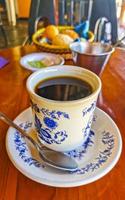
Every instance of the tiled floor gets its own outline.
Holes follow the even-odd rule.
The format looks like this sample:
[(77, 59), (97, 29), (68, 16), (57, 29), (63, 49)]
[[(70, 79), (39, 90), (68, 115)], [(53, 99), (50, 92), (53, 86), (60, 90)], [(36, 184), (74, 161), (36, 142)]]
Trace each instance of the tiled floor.
[(3, 27), (4, 28), (7, 39), (7, 45), (5, 46), (4, 38), (2, 32), (0, 28), (0, 49), (5, 48), (7, 48), (17, 46), (22, 44), (27, 35), (28, 24), (28, 20), (26, 19), (17, 19), (17, 25), (15, 26), (10, 26), (8, 23), (7, 16), (6, 18), (6, 13), (2, 13), (2, 17)]

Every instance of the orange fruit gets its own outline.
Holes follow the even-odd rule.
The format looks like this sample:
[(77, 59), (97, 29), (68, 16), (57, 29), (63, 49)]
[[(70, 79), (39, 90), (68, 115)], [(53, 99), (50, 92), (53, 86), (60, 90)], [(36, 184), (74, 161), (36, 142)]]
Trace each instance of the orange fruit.
[(52, 40), (55, 36), (59, 34), (59, 32), (58, 28), (54, 25), (48, 25), (45, 30), (44, 35), (46, 37), (50, 40)]
[(62, 33), (67, 35), (71, 37), (71, 38), (75, 40), (75, 39), (79, 38), (79, 36), (74, 30), (70, 30), (66, 29), (67, 30), (63, 30)]

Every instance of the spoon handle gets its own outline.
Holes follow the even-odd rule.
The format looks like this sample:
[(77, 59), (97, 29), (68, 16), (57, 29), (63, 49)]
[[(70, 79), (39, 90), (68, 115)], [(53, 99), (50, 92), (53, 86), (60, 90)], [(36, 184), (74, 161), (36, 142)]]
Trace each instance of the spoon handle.
[(17, 125), (4, 114), (5, 113), (0, 112), (0, 119), (6, 123), (10, 126), (11, 126), (20, 132), (22, 136), (26, 137), (29, 141), (30, 139), (30, 143), (31, 141), (32, 143), (37, 149), (40, 148), (39, 144), (36, 143), (33, 138), (26, 133), (25, 130), (24, 130)]
[[(22, 136), (23, 136), (29, 140), (36, 148), (38, 151), (40, 156), (45, 163), (49, 166), (63, 170), (72, 171), (76, 170), (76, 169), (78, 166), (76, 162), (71, 158), (67, 156), (62, 153), (55, 152), (51, 150), (52, 151), (45, 149), (41, 148), (41, 145), (39, 143), (35, 142), (35, 140), (30, 136), (26, 133), (26, 131), (21, 128), (17, 125), (4, 114), (5, 113), (0, 112), (0, 119), (20, 132)], [(45, 153), (46, 150), (46, 155)]]

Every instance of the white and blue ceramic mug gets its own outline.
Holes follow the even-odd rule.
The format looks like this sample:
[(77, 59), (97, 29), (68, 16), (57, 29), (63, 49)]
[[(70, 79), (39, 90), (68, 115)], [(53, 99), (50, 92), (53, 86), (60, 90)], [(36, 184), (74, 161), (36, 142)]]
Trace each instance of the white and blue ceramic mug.
[[(34, 73), (28, 78), (27, 83), (27, 89), (30, 96), (31, 103), (33, 114), (33, 119), (34, 123), (37, 133), (38, 138), (42, 144), (51, 149), (58, 151), (64, 152), (72, 150), (86, 142), (91, 126), (93, 115), (96, 105), (97, 98), (99, 93), (101, 89), (101, 80), (97, 75), (90, 71), (80, 67), (68, 65), (64, 65), (62, 66), (56, 66), (44, 68)], [(60, 77), (62, 76), (73, 77), (88, 82), (92, 87), (92, 92), (89, 96), (75, 100), (65, 101), (61, 101), (48, 99), (40, 96), (36, 93), (34, 89), (39, 82), (51, 78)]]

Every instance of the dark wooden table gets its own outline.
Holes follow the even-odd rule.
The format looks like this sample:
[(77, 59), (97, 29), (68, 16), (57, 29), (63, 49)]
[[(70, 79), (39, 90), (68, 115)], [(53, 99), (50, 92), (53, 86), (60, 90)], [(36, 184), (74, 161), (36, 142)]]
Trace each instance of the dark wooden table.
[[(43, 185), (35, 182), (29, 179), (20, 173), (13, 165), (10, 161), (7, 154), (5, 147), (5, 139), (8, 126), (0, 121), (0, 200), (28, 200), (26, 199), (35, 200), (39, 199), (44, 200), (107, 200), (105, 199), (114, 200), (123, 200), (125, 197), (125, 151), (124, 147), (125, 127), (125, 51), (121, 49), (116, 49), (116, 50), (111, 57), (101, 77), (103, 86), (102, 91), (102, 97), (98, 105), (110, 115), (114, 120), (120, 129), (123, 141), (123, 148), (121, 156), (118, 162), (114, 168), (106, 175), (102, 178), (90, 184), (83, 186), (71, 188), (57, 188)], [(25, 84), (27, 78), (31, 72), (27, 70), (22, 68), (19, 63), (20, 58), (24, 55), (31, 52), (35, 52), (36, 48), (33, 46), (28, 46), (24, 47), (19, 47), (7, 49), (0, 51), (0, 56), (4, 56), (6, 58), (10, 61), (4, 68), (0, 69), (0, 110), (8, 115), (12, 120), (22, 111), (29, 106), (29, 98), (27, 93)]]

